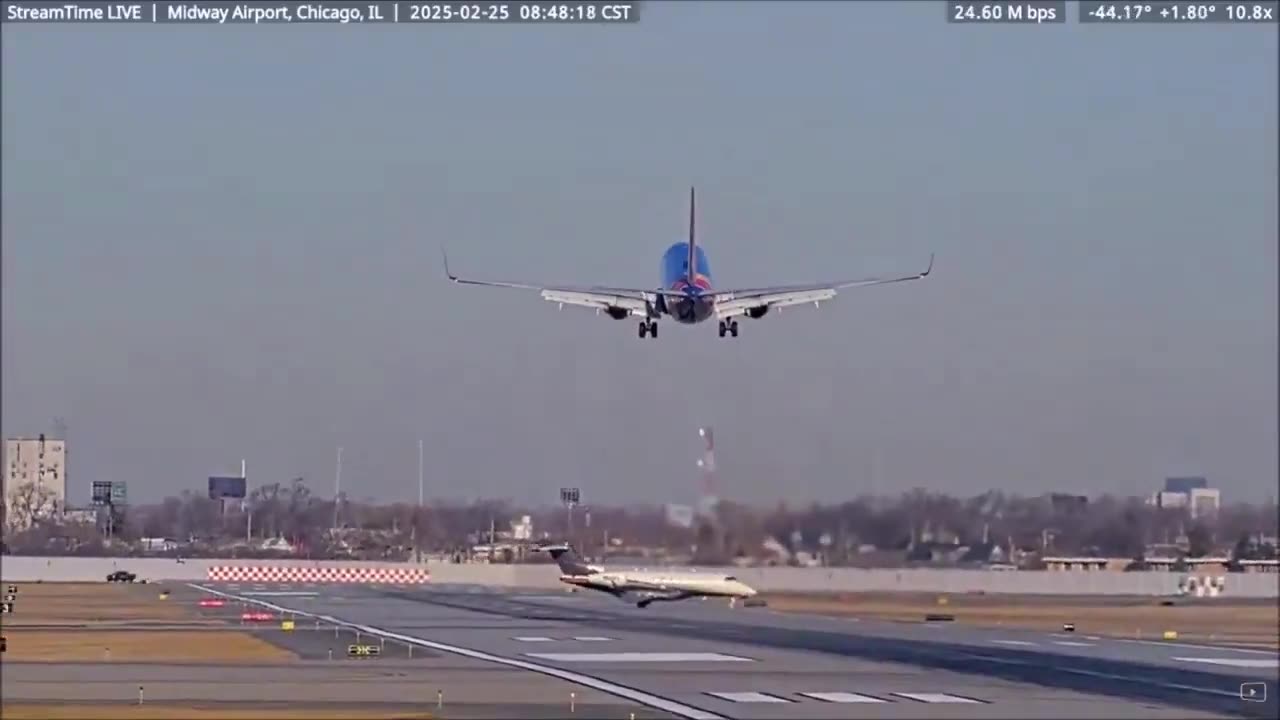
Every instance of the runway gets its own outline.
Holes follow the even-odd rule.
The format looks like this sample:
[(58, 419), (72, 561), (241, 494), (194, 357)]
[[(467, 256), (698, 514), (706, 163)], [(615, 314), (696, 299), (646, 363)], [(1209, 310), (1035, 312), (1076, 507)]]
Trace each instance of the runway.
[[(1276, 717), (1277, 657), (1265, 651), (1102, 638), (1081, 627), (1073, 634), (975, 628), (949, 624), (902, 623), (783, 614), (763, 608), (730, 609), (721, 601), (691, 601), (655, 605), (643, 610), (601, 594), (536, 591), (516, 592), (477, 586), (270, 585), (199, 583), (203, 589), (363, 628), (401, 642), (420, 642), (424, 648), (553, 675), (607, 694), (632, 693), (629, 699), (678, 717), (730, 718), (1017, 717), (1039, 714), (1061, 717)], [(1241, 699), (1242, 684), (1265, 682), (1265, 703)]]

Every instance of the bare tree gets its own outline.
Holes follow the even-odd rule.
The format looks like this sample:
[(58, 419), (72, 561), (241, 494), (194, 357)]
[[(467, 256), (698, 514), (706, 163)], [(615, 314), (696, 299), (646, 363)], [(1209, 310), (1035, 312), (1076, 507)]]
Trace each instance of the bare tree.
[(53, 516), (57, 509), (57, 495), (46, 486), (30, 482), (19, 485), (12, 489), (8, 496), (6, 520), (13, 531), (21, 531)]

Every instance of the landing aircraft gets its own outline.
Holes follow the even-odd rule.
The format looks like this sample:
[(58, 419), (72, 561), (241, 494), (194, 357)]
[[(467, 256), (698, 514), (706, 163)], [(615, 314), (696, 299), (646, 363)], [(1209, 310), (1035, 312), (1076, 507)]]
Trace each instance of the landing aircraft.
[(699, 597), (726, 597), (730, 599), (730, 607), (734, 607), (739, 599), (755, 598), (757, 591), (732, 576), (692, 572), (662, 571), (618, 571), (584, 564), (569, 545), (558, 545), (541, 548), (551, 554), (561, 570), (560, 581), (573, 586), (605, 592), (622, 599), (629, 595), (641, 596), (636, 607), (644, 608), (653, 602), (667, 602)]
[(837, 282), (722, 290), (714, 290), (708, 255), (697, 245), (695, 229), (695, 190), (691, 186), (688, 240), (670, 245), (660, 260), (662, 287), (652, 290), (595, 286), (557, 286), (465, 279), (449, 271), (447, 253), (444, 257), (445, 274), (453, 283), (540, 291), (544, 299), (553, 302), (593, 308), (616, 320), (639, 315), (638, 337), (657, 337), (658, 331), (657, 320), (666, 315), (681, 324), (698, 324), (714, 316), (719, 321), (719, 337), (738, 337), (739, 327), (736, 317), (762, 318), (772, 309), (808, 303), (818, 304), (835, 297), (838, 289), (895, 283), (925, 278), (932, 271), (933, 257), (931, 253), (928, 266), (923, 272), (900, 277), (870, 278)]

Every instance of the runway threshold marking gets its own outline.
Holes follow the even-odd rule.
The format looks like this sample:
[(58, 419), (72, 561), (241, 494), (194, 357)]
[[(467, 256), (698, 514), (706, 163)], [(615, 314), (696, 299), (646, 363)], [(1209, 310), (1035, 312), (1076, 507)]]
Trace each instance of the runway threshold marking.
[(546, 660), (562, 662), (595, 662), (599, 663), (618, 662), (753, 662), (750, 658), (714, 653), (634, 652), (620, 652), (616, 653), (526, 653), (527, 656)]
[(896, 692), (890, 694), (924, 703), (937, 704), (947, 703), (958, 704), (985, 704), (984, 701), (971, 698), (943, 693), (908, 693)]
[(764, 693), (751, 691), (752, 692), (709, 692), (705, 694), (732, 702), (739, 703), (780, 703), (784, 704), (793, 702), (784, 698)]
[(1216, 658), (1194, 657), (1173, 657), (1172, 659), (1177, 661), (1212, 664), (1237, 667), (1260, 668), (1273, 668), (1280, 667), (1280, 661), (1276, 658)]
[(799, 695), (819, 700), (824, 702), (845, 704), (860, 703), (884, 703), (889, 702), (883, 699), (855, 693), (843, 692), (800, 692)]
[(557, 678), (636, 702), (649, 707), (665, 711), (689, 720), (729, 720), (718, 714), (591, 676), (546, 665), (496, 655), (458, 646), (418, 638), (366, 625), (352, 623), (329, 616), (289, 608), (266, 601), (249, 598), (217, 590), (193, 583), (187, 583), (190, 588), (232, 599), (237, 599), (281, 612), (291, 612), (298, 616), (314, 618), (338, 626), (358, 630), (364, 633), (453, 654), (525, 670)]

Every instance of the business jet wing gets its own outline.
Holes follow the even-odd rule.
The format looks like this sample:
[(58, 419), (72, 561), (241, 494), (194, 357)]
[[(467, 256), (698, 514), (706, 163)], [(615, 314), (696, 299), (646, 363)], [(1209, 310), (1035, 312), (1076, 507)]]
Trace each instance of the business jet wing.
[(775, 308), (825, 301), (834, 298), (840, 289), (888, 284), (923, 279), (931, 273), (934, 257), (931, 253), (928, 265), (924, 271), (909, 275), (893, 277), (876, 277), (830, 283), (819, 283), (717, 291), (715, 295), (715, 306), (718, 319), (724, 319), (745, 314), (749, 311), (760, 307)]
[(621, 309), (642, 317), (648, 317), (660, 296), (668, 294), (680, 295), (669, 291), (599, 286), (574, 286), (548, 285), (514, 282), (480, 280), (459, 277), (450, 271), (446, 254), (444, 263), (447, 279), (456, 284), (461, 284), (538, 291), (543, 299), (553, 302), (602, 310)]

